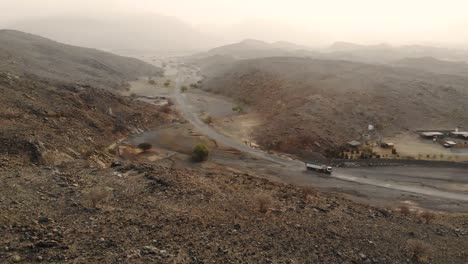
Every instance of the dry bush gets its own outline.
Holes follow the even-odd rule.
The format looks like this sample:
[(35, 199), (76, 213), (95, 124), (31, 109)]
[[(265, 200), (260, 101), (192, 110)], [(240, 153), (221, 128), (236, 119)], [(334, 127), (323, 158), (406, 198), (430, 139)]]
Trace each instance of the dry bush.
[(170, 106), (174, 105), (174, 103), (172, 99), (168, 98), (167, 101), (167, 105)]
[(425, 211), (420, 214), (421, 219), (423, 219), (424, 220), (426, 224), (428, 224), (434, 220), (436, 216), (436, 214), (432, 212), (428, 211)]
[(168, 114), (170, 114), (172, 111), (172, 109), (170, 105), (168, 103), (167, 105), (161, 106), (160, 111), (161, 109), (161, 112)]
[(206, 115), (206, 116), (202, 118), (202, 121), (206, 124), (211, 124), (213, 123), (213, 119), (210, 115)]
[(259, 211), (259, 212), (264, 213), (268, 212), (271, 207), (272, 203), (272, 199), (270, 195), (264, 194), (258, 194), (255, 198)]
[(305, 200), (309, 199), (311, 197), (317, 196), (318, 192), (316, 189), (310, 186), (305, 186), (307, 187), (303, 187), (302, 192), (303, 190), (303, 196)]
[(406, 246), (407, 249), (410, 253), (414, 259), (420, 263), (426, 263), (428, 262), (431, 251), (431, 249), (430, 245), (420, 240), (417, 240), (411, 239), (407, 241)]
[(47, 151), (42, 154), (42, 155), (41, 159), (42, 163), (55, 166), (59, 166), (65, 163), (73, 162), (74, 158), (67, 154), (62, 152), (56, 151)]
[(106, 200), (111, 196), (113, 189), (109, 187), (96, 186), (91, 188), (86, 191), (85, 192), (85, 197), (90, 201), (91, 205), (93, 208), (97, 208), (98, 204)]
[(398, 208), (401, 215), (406, 216), (410, 215), (411, 212), (408, 206), (403, 205)]

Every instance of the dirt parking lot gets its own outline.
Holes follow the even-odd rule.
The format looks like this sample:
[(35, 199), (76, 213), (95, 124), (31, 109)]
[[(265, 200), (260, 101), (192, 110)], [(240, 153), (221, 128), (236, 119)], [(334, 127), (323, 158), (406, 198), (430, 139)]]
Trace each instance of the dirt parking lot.
[[(411, 133), (407, 133), (401, 134), (397, 136), (383, 139), (386, 142), (391, 142), (395, 144), (395, 147), (400, 157), (411, 157), (417, 159), (433, 160), (456, 161), (468, 161), (468, 149), (446, 148), (439, 144), (428, 139), (421, 138), (418, 134), (410, 132)], [(381, 154), (385, 154), (390, 155), (392, 150), (384, 150), (379, 147), (375, 150)]]

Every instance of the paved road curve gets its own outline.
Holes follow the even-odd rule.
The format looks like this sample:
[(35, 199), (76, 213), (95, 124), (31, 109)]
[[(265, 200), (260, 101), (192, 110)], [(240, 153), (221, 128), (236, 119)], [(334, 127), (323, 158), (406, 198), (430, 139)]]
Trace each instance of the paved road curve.
[[(173, 97), (177, 106), (181, 113), (198, 131), (206, 136), (211, 138), (220, 143), (243, 152), (248, 153), (254, 157), (273, 162), (282, 166), (287, 170), (293, 172), (304, 171), (304, 162), (297, 160), (293, 160), (271, 154), (255, 149), (251, 148), (244, 144), (220, 133), (216, 131), (210, 126), (204, 123), (197, 114), (197, 110), (187, 102), (186, 94), (180, 92), (184, 77), (179, 72), (176, 82), (176, 85), (173, 93)], [(340, 180), (345, 181), (375, 186), (394, 190), (453, 200), (468, 202), (468, 194), (457, 192), (453, 192), (445, 191), (433, 188), (405, 185), (383, 180), (371, 178), (360, 177), (347, 174), (345, 169), (340, 169), (334, 171), (330, 177)]]

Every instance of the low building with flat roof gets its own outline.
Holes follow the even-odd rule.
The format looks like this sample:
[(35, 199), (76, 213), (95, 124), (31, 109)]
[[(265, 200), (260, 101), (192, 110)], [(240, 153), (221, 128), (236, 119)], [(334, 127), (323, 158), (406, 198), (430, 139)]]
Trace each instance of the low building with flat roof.
[(420, 135), (421, 137), (428, 138), (439, 138), (444, 136), (444, 134), (440, 132), (421, 132)]
[(467, 139), (468, 137), (468, 132), (464, 131), (454, 131), (456, 132), (451, 132), (450, 135), (454, 137)]

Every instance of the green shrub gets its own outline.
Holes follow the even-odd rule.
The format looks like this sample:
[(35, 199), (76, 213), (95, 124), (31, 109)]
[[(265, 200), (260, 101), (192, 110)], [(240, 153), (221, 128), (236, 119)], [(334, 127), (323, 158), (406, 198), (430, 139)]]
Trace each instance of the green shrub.
[(186, 86), (182, 86), (181, 89), (182, 94), (183, 93), (187, 91), (188, 89), (188, 87)]
[(209, 155), (209, 150), (206, 145), (200, 143), (196, 145), (192, 153), (192, 160), (196, 162), (202, 162), (207, 160)]
[(232, 111), (240, 113), (244, 110), (243, 109), (241, 106), (237, 105), (237, 106), (232, 107)]
[(166, 87), (170, 86), (171, 82), (170, 80), (166, 80), (166, 82), (164, 84), (165, 88)]

